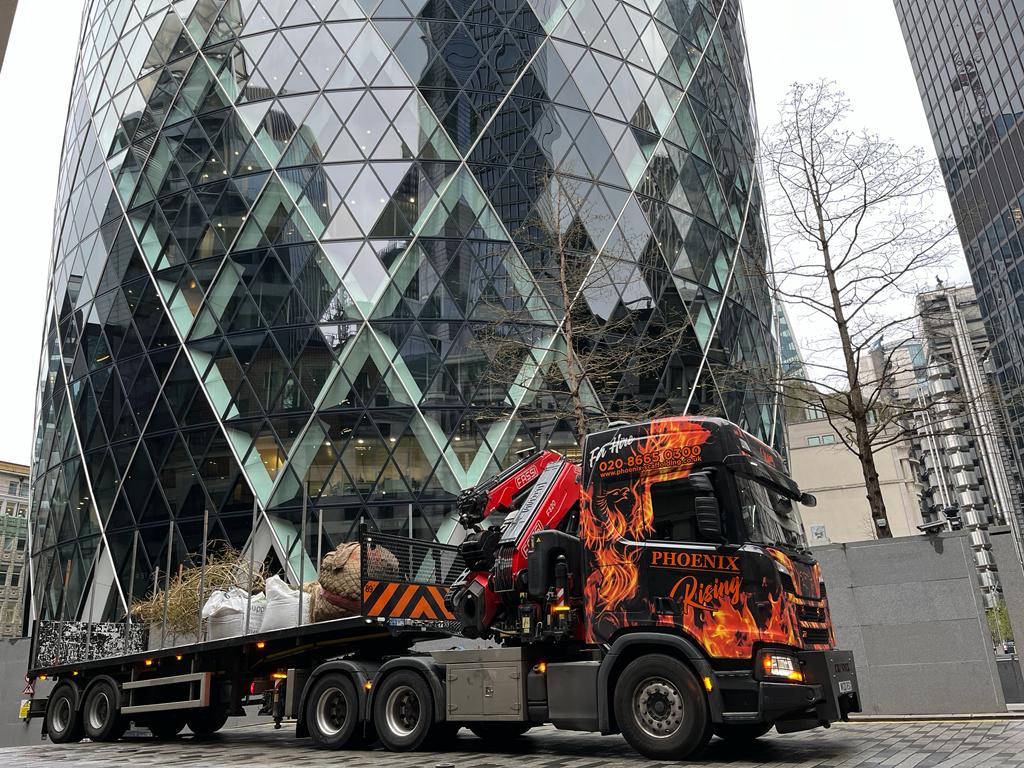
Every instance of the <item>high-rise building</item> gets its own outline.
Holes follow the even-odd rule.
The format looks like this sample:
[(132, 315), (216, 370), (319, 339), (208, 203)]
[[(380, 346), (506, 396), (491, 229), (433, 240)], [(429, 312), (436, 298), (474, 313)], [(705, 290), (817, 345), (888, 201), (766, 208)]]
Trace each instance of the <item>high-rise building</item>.
[(943, 511), (952, 508), (960, 515), (975, 515), (979, 521), (1020, 526), (1024, 506), (1015, 475), (997, 384), (990, 365), (990, 347), (974, 292), (970, 287), (940, 286), (935, 290), (920, 294), (916, 300), (921, 324), (921, 361), (915, 366), (921, 378), (920, 398), (935, 405), (918, 413), (916, 446), (923, 463), (925, 519), (942, 519)]
[(894, 0), (950, 197), (985, 326), (992, 343), (992, 361), (1001, 390), (1012, 438), (1015, 469), (1019, 476), (1024, 448), (1024, 295), (1024, 90), (1024, 4), (1019, 0)]
[(800, 379), (806, 377), (806, 371), (802, 353), (794, 334), (792, 325), (786, 307), (780, 300), (776, 299), (776, 321), (778, 325), (778, 331), (781, 369), (784, 376)]
[[(734, 362), (774, 365), (773, 313), (764, 273), (766, 252), (755, 150), (757, 135), (739, 0), (604, 2), (385, 0), (91, 0), (86, 8), (63, 153), (38, 403), (32, 525), (33, 605), (38, 618), (117, 618), (137, 598), (214, 539), (268, 559), (294, 581), (315, 571), (310, 556), (352, 536), (359, 522), (401, 535), (448, 539), (456, 530), (450, 503), (459, 491), (569, 430), (558, 406), (566, 372), (540, 352), (505, 382), (488, 377), (496, 304), (531, 314), (527, 322), (500, 325), (505, 333), (539, 341), (534, 350), (565, 345), (563, 299), (542, 289), (557, 262), (532, 223), (564, 189), (572, 205), (555, 229), (573, 230), (570, 261), (586, 273), (615, 275), (597, 287), (585, 278), (571, 305), (594, 328), (632, 329), (586, 339), (593, 348), (663, 338), (664, 360), (652, 375), (634, 376), (625, 363), (590, 401), (611, 416), (623, 396), (668, 409), (722, 413), (765, 440), (780, 441), (775, 402), (764, 392), (720, 390), (710, 372)], [(542, 399), (531, 385), (544, 376), (553, 384)]]
[(0, 461), (0, 637), (22, 637), (24, 599), (27, 583), (27, 575), (25, 568), (28, 532), (29, 490), (29, 466)]
[(17, 4), (17, 0), (0, 0), (0, 68), (2, 68), (5, 56), (7, 45), (12, 27)]

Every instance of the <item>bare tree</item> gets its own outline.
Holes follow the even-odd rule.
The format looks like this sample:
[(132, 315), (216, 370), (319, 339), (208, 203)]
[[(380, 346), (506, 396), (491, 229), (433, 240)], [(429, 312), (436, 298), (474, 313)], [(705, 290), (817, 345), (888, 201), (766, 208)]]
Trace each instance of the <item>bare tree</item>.
[(500, 287), (485, 297), (488, 327), (476, 335), (489, 363), (485, 376), (498, 387), (514, 381), (510, 396), (520, 407), (517, 416), (524, 421), (569, 422), (580, 446), (587, 432), (615, 420), (640, 421), (658, 416), (668, 407), (655, 402), (652, 394), (683, 333), (680, 327), (667, 328), (641, 278), (635, 255), (627, 252), (630, 244), (643, 238), (612, 237), (600, 252), (594, 233), (605, 233), (614, 224), (589, 206), (585, 197), (590, 188), (567, 178), (548, 174), (537, 180), (543, 192), (514, 238), (524, 245), (522, 263), (506, 263)]
[(818, 82), (794, 85), (780, 107), (779, 121), (766, 135), (763, 157), (768, 171), (775, 246), (774, 279), (779, 298), (819, 319), (824, 340), (812, 353), (816, 376), (793, 372), (783, 375), (779, 388), (788, 402), (818, 409), (830, 423), (847, 449), (858, 457), (866, 488), (866, 495), (879, 537), (891, 537), (875, 459), (875, 453), (906, 438), (916, 409), (927, 405), (891, 395), (911, 372), (903, 344), (886, 341), (913, 337), (916, 329), (914, 297), (940, 272), (955, 247), (955, 227), (950, 219), (938, 220), (929, 214), (929, 199), (943, 185), (936, 164), (920, 149), (906, 149), (867, 131), (854, 132), (845, 127), (850, 104), (833, 83)]

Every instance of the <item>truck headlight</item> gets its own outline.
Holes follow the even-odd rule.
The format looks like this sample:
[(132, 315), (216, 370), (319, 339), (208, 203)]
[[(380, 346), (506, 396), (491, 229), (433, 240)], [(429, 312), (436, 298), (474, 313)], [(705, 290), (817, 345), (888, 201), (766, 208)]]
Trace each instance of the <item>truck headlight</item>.
[(761, 655), (761, 667), (764, 677), (786, 680), (792, 682), (802, 682), (804, 678), (798, 660), (791, 655), (773, 651), (763, 651)]

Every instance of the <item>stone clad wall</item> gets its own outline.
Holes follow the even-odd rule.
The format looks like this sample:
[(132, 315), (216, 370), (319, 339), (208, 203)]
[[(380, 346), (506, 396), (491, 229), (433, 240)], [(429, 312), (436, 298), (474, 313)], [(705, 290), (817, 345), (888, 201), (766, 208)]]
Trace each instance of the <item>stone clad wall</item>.
[[(943, 534), (833, 545), (814, 549), (823, 569), (839, 647), (854, 651), (865, 713), (870, 715), (995, 713), (1006, 710), (978, 587), (975, 580), (969, 540), (963, 533)], [(1008, 561), (1000, 567), (1010, 570), (1015, 561)]]

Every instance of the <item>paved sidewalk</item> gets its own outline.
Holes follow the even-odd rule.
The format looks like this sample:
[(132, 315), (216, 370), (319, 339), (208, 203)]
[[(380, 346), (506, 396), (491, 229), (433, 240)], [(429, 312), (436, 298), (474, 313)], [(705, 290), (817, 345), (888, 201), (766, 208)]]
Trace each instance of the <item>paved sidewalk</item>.
[[(463, 730), (447, 752), (393, 754), (378, 750), (327, 752), (313, 749), (308, 739), (296, 741), (287, 727), (277, 731), (265, 725), (227, 730), (211, 741), (200, 742), (186, 736), (164, 744), (141, 738), (110, 744), (49, 745), (0, 749), (0, 766), (35, 768), (113, 766), (124, 768), (176, 765), (203, 768), (224, 766), (267, 767), (425, 768), (603, 768), (656, 766), (633, 752), (622, 738), (558, 731), (550, 727), (538, 728), (512, 746), (495, 749)], [(703, 756), (690, 764), (705, 766), (800, 768), (1024, 768), (1024, 722), (1016, 720), (940, 722), (852, 723), (798, 734), (766, 736), (752, 747), (738, 748), (714, 739)]]

